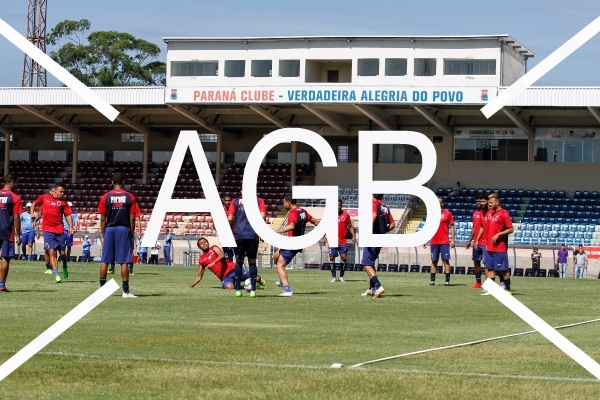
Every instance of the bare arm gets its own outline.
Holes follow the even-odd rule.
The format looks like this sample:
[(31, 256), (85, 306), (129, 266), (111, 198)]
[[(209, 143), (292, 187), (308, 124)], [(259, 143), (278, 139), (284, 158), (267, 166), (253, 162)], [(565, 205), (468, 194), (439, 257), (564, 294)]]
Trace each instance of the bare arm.
[(18, 247), (20, 245), (21, 241), (21, 222), (20, 218), (15, 218), (14, 228), (15, 228), (15, 243)]
[(294, 229), (295, 225), (295, 223), (290, 223), (283, 228), (275, 231), (277, 232), (275, 233), (285, 233)]
[(72, 235), (74, 234), (74, 230), (72, 220), (72, 216), (70, 215), (66, 215), (65, 218), (67, 222), (69, 234)]
[(204, 266), (200, 265), (198, 271), (197, 275), (195, 279), (190, 286), (190, 288), (192, 288), (196, 286), (202, 279), (204, 274), (205, 268)]
[(106, 214), (100, 214), (100, 219), (101, 231), (102, 237), (104, 237), (106, 226)]
[(356, 236), (354, 227), (352, 225), (349, 227), (349, 231), (352, 237), (352, 239), (351, 239), (353, 244), (356, 244)]
[(456, 232), (455, 227), (454, 225), (450, 225), (452, 235), (451, 248), (454, 248), (455, 246)]

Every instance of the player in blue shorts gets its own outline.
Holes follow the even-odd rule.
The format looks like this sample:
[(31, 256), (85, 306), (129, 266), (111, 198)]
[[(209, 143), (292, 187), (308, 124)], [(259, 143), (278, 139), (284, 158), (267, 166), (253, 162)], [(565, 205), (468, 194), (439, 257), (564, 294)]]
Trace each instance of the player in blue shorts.
[[(328, 247), (330, 262), (334, 262), (337, 256), (339, 255), (341, 260), (341, 265), (339, 281), (344, 283), (344, 275), (346, 267), (346, 263), (348, 250), (346, 237), (350, 231), (352, 244), (356, 244), (355, 234), (350, 215), (342, 209), (343, 205), (342, 201), (338, 199), (338, 234), (337, 247)], [(336, 272), (335, 267), (331, 269), (332, 278), (331, 283), (336, 282)], [(325, 235), (324, 240), (324, 244), (327, 245), (327, 238)]]
[(26, 260), (31, 261), (33, 256), (33, 245), (36, 239), (36, 234), (35, 217), (32, 213), (31, 207), (32, 203), (28, 202), (26, 205), (26, 210), (20, 214), (19, 218), (21, 225), (21, 238), (22, 254)]
[[(228, 214), (230, 206), (232, 202), (232, 197), (228, 195), (224, 195), (222, 199), (222, 203), (226, 216), (229, 217)], [(235, 248), (233, 247), (223, 247), (223, 251), (225, 255), (226, 260), (229, 261), (233, 261), (235, 253)]]
[(19, 217), (22, 212), (22, 202), (19, 196), (12, 192), (17, 182), (16, 176), (9, 173), (4, 178), (4, 185), (2, 190), (0, 190), (0, 251), (2, 259), (0, 270), (0, 293), (5, 293), (9, 292), (5, 285), (8, 276), (10, 260), (15, 256), (15, 241), (18, 247), (20, 243), (21, 229), (21, 222)]
[[(369, 278), (369, 289), (362, 294), (362, 296), (372, 296), (378, 299), (385, 291), (378, 278), (375, 268), (376, 259), (378, 259), (381, 247), (365, 247), (363, 250), (362, 264)], [(372, 201), (372, 210), (373, 234), (384, 234), (395, 228), (395, 223), (389, 207), (382, 201), (384, 195), (380, 194), (374, 194)]]
[[(441, 209), (442, 207), (440, 224), (436, 233), (431, 240), (431, 256), (430, 285), (435, 285), (435, 281), (438, 263), (441, 256), (445, 274), (445, 286), (450, 286), (450, 249), (455, 247), (455, 240), (456, 236), (453, 216), (450, 211), (443, 208), (443, 202), (442, 198), (438, 198)], [(452, 240), (450, 243), (449, 234), (450, 228), (452, 232)], [(426, 243), (422, 246), (426, 248)]]
[[(320, 223), (305, 210), (296, 205), (296, 200), (289, 195), (286, 195), (283, 201), (283, 205), (286, 210), (289, 210), (287, 218), (287, 225), (280, 229), (276, 230), (277, 233), (286, 233), (290, 237), (302, 236), (305, 231), (306, 225), (309, 221), (316, 226)], [(283, 286), (284, 291), (280, 296), (285, 297), (289, 297), (293, 296), (293, 292), (289, 283), (287, 273), (285, 268), (298, 253), (302, 252), (302, 249), (279, 249), (273, 257), (279, 277), (278, 286)]]
[[(486, 264), (486, 269), (488, 269), (488, 279), (494, 280), (497, 274), (503, 278), (504, 288), (510, 295), (511, 289), (510, 271), (508, 263), (507, 244), (508, 246), (508, 237), (513, 231), (513, 226), (510, 216), (506, 210), (502, 209), (500, 205), (501, 199), (497, 193), (493, 193), (488, 196), (488, 204), (489, 210), (486, 216), (487, 222), (485, 235), (487, 240), (486, 249), (488, 253), (488, 259), (491, 264), (492, 271)], [(490, 295), (486, 291), (483, 295)]]
[[(66, 279), (68, 276), (68, 260), (71, 254), (71, 250), (73, 243), (73, 234), (77, 231), (78, 223), (78, 218), (77, 214), (73, 208), (71, 209), (71, 218), (73, 226), (73, 233), (69, 233), (67, 222), (65, 217), (63, 215), (63, 219), (65, 242), (65, 248), (61, 256), (63, 264), (63, 274)], [(72, 203), (67, 201), (68, 207), (72, 207)]]
[(100, 287), (106, 283), (106, 277), (109, 264), (114, 262), (121, 265), (121, 270), (123, 294), (122, 298), (133, 298), (138, 297), (129, 291), (129, 271), (128, 264), (132, 261), (133, 241), (133, 236), (135, 229), (136, 215), (139, 209), (136, 199), (133, 195), (123, 189), (124, 175), (120, 172), (114, 172), (112, 178), (113, 190), (106, 193), (100, 198), (98, 212), (101, 216), (101, 228), (103, 239), (102, 254), (100, 272)]
[(488, 203), (487, 196), (481, 192), (476, 198), (476, 209), (472, 215), (472, 230), (469, 239), (465, 245), (465, 249), (469, 249), (471, 242), (473, 242), (472, 257), (474, 265), (474, 272), (476, 281), (472, 288), (481, 289), (482, 285), (481, 277), (482, 273), (482, 262), (486, 265), (487, 257), (485, 247), (485, 238), (480, 232), (483, 228), (483, 221), (488, 209)]

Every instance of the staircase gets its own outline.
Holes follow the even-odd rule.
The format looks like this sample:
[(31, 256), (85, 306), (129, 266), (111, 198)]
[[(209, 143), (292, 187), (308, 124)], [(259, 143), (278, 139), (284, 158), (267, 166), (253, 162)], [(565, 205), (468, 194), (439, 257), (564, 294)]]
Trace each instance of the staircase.
[(426, 208), (424, 202), (420, 199), (419, 202), (415, 209), (414, 209), (412, 217), (405, 227), (404, 233), (407, 234), (415, 233), (417, 230), (421, 222), (426, 216)]

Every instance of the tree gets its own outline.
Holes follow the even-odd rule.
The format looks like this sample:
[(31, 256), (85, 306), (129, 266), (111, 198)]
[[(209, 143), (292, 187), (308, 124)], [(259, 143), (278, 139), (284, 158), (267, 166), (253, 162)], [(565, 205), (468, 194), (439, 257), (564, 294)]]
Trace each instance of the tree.
[(85, 38), (86, 33), (91, 27), (89, 20), (83, 19), (79, 21), (66, 20), (59, 23), (53, 28), (47, 38), (49, 44), (60, 46), (50, 53), (51, 58), (88, 86), (141, 86), (164, 85), (166, 74), (166, 64), (158, 60), (161, 51), (158, 45), (136, 38), (131, 34), (114, 31), (104, 31), (92, 32)]

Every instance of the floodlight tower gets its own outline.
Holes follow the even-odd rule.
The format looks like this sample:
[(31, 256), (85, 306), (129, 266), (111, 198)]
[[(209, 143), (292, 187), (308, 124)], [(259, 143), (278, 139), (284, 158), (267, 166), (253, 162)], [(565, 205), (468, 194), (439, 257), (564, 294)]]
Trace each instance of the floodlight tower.
[[(46, 54), (46, 29), (47, 7), (47, 0), (27, 0), (28, 4), (27, 23), (27, 39)], [(22, 84), (23, 87), (47, 87), (47, 79), (46, 70), (32, 58), (25, 54)]]

